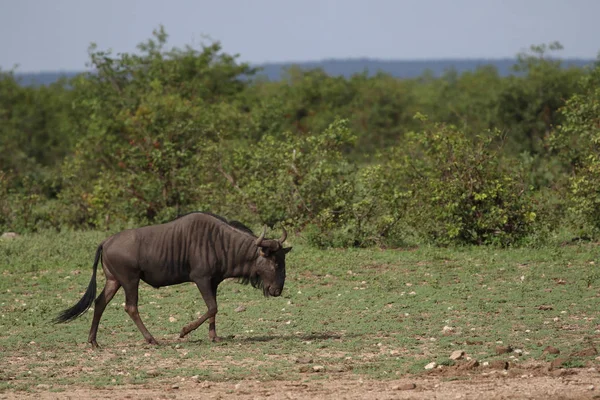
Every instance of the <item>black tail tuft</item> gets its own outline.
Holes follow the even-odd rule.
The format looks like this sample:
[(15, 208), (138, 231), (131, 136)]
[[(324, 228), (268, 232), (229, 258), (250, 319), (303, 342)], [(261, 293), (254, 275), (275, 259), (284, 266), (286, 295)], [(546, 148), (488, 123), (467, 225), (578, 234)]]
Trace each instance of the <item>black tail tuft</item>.
[(55, 323), (63, 323), (75, 319), (87, 311), (91, 306), (96, 296), (96, 280), (97, 266), (100, 259), (102, 249), (102, 245), (100, 245), (97, 250), (93, 267), (93, 273), (87, 289), (85, 293), (78, 303), (72, 307), (61, 312), (53, 321)]

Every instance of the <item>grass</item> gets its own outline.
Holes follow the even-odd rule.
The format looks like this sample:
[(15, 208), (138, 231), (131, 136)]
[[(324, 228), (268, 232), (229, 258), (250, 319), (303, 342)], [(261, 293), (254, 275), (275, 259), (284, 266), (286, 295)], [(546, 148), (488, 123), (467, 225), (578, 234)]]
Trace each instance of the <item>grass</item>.
[[(408, 250), (339, 250), (319, 251), (294, 243), (294, 250), (289, 254), (286, 285), (282, 297), (265, 299), (260, 291), (226, 280), (218, 290), (217, 332), (227, 340), (213, 345), (207, 339), (208, 326), (202, 326), (183, 340), (177, 337), (181, 327), (205, 311), (205, 305), (193, 283), (157, 289), (140, 284), (140, 314), (146, 325), (161, 344), (157, 347), (145, 344), (138, 330), (123, 309), (124, 295), (121, 289), (107, 308), (100, 325), (98, 339), (101, 349), (93, 351), (86, 342), (91, 320), (91, 312), (68, 324), (54, 325), (49, 321), (60, 311), (74, 304), (88, 287), (96, 244), (106, 236), (100, 232), (80, 233), (45, 233), (0, 241), (0, 390), (34, 390), (40, 384), (51, 384), (54, 390), (73, 384), (96, 387), (176, 381), (193, 377), (214, 381), (250, 379), (327, 379), (342, 373), (351, 376), (385, 379), (423, 371), (423, 366), (432, 361), (449, 366), (449, 354), (458, 348), (480, 361), (508, 359), (517, 364), (532, 361), (550, 361), (558, 356), (542, 353), (548, 345), (561, 349), (561, 358), (570, 355), (565, 366), (584, 366), (595, 362), (596, 355), (588, 352), (598, 344), (600, 325), (597, 317), (600, 304), (600, 277), (596, 263), (598, 251), (594, 243), (539, 249), (499, 249), (481, 248), (445, 249), (426, 247)], [(522, 356), (495, 353), (500, 344), (524, 351)], [(322, 373), (305, 373), (316, 364), (326, 367)], [(101, 272), (98, 278), (99, 291), (105, 283)], [(310, 364), (297, 363), (298, 358), (313, 360)], [(234, 312), (241, 304), (247, 310)]]

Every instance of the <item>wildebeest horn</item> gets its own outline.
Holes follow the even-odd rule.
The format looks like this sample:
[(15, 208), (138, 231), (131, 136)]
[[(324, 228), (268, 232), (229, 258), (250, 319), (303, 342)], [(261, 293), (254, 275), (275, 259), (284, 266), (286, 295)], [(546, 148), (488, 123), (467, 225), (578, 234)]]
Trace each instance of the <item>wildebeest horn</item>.
[(287, 232), (283, 226), (282, 227), (282, 237), (278, 240), (280, 244), (284, 245), (283, 244), (283, 242), (286, 240), (287, 236)]
[(259, 237), (257, 238), (256, 243), (257, 246), (261, 246), (261, 244), (265, 236), (266, 232), (266, 225), (264, 225), (263, 230)]

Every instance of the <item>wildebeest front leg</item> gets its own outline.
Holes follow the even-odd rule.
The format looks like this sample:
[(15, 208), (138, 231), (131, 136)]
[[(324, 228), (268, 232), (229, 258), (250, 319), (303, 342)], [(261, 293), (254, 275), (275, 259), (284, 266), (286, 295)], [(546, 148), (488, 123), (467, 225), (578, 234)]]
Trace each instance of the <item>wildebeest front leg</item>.
[(182, 328), (180, 336), (182, 338), (192, 331), (196, 329), (209, 318), (209, 337), (211, 330), (211, 326), (214, 333), (215, 317), (217, 313), (216, 290), (209, 279), (207, 279), (196, 282), (196, 284), (205, 302), (208, 309), (206, 313), (202, 315), (199, 319), (190, 323)]

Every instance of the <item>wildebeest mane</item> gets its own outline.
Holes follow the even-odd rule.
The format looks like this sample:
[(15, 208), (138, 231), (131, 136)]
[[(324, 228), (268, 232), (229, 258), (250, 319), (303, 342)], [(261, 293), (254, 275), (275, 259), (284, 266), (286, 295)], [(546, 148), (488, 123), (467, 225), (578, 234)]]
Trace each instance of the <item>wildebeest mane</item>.
[(237, 229), (245, 232), (251, 234), (249, 235), (255, 236), (254, 232), (251, 229), (241, 222), (236, 220), (230, 220), (232, 221), (228, 221), (228, 224), (233, 227)]
[(235, 220), (228, 221), (227, 219), (219, 215), (209, 212), (197, 211), (194, 211), (179, 215), (173, 220), (176, 220), (191, 214), (203, 214), (211, 216), (217, 219), (238, 230), (249, 234), (256, 238), (256, 236), (252, 230), (242, 222)]

